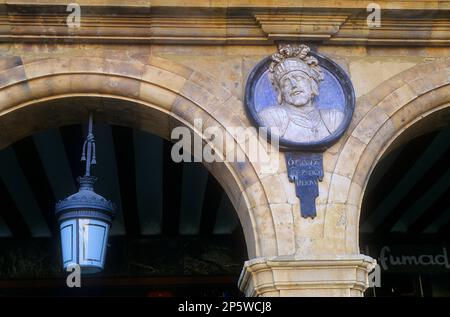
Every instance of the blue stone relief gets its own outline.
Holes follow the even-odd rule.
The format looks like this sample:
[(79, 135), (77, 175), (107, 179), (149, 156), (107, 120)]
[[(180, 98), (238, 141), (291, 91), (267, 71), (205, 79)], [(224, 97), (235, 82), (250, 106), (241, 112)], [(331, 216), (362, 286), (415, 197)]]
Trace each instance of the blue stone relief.
[(318, 182), (323, 180), (323, 151), (338, 141), (349, 125), (354, 111), (355, 98), (352, 84), (347, 74), (333, 61), (310, 50), (308, 46), (296, 44), (280, 44), (278, 52), (260, 62), (249, 76), (246, 87), (245, 102), (248, 113), (256, 126), (266, 128), (271, 138), (276, 137), (282, 150), (286, 152), (286, 161), (289, 180), (296, 184), (296, 196), (300, 198), (301, 216), (314, 218), (316, 214), (315, 200), (319, 195)]
[[(319, 89), (319, 95), (314, 97), (315, 104), (317, 104), (320, 109), (326, 109), (337, 108), (345, 112), (345, 98), (343, 90), (335, 76), (331, 74), (327, 69), (323, 69), (324, 79), (321, 83)], [(268, 71), (265, 71), (257, 81), (255, 87), (255, 107), (257, 112), (259, 112), (266, 107), (277, 103), (276, 93), (268, 77)]]

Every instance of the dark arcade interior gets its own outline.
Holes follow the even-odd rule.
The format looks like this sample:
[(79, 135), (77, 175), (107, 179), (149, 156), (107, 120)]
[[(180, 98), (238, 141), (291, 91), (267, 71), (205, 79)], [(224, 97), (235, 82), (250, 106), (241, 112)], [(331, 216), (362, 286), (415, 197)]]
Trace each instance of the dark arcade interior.
[[(81, 174), (80, 153), (87, 125), (72, 125), (43, 131), (18, 141), (0, 152), (0, 296), (20, 295), (43, 296), (68, 296), (72, 295), (169, 297), (174, 296), (242, 296), (236, 285), (244, 262), (247, 258), (244, 236), (233, 206), (221, 186), (201, 163), (174, 163), (170, 158), (171, 143), (156, 136), (129, 128), (99, 124), (95, 128), (98, 165), (94, 172), (99, 178), (96, 191), (116, 203), (119, 211), (111, 230), (105, 267), (102, 273), (91, 276), (82, 276), (82, 288), (67, 288), (61, 264), (61, 254), (54, 210), (54, 202), (76, 191), (76, 177)], [(437, 259), (442, 261), (450, 244), (450, 142), (450, 127), (419, 136), (396, 148), (383, 158), (372, 173), (363, 202), (360, 223), (361, 252), (369, 255), (385, 266), (381, 272), (381, 287), (369, 287), (364, 296), (450, 296), (450, 275), (445, 265), (428, 263)], [(425, 255), (428, 262), (418, 263), (419, 255)]]
[(433, 297), (450, 296), (449, 252), (450, 234), (450, 126), (415, 137), (392, 151), (381, 160), (375, 168), (369, 180), (362, 206), (360, 221), (360, 248), (362, 253), (367, 254), (376, 259), (381, 268), (381, 287), (371, 287), (366, 291), (365, 296), (400, 296)]
[(77, 187), (76, 178), (83, 172), (80, 158), (84, 137), (87, 129), (86, 125), (74, 125), (43, 131), (21, 140), (0, 152), (0, 295), (63, 296), (67, 295), (126, 296), (240, 296), (237, 282), (243, 263), (247, 258), (244, 236), (233, 206), (219, 183), (200, 163), (191, 162), (175, 163), (170, 158), (171, 143), (156, 136), (129, 128), (96, 124), (94, 130), (96, 136), (98, 164), (93, 172), (99, 178), (95, 190), (118, 205), (118, 212), (111, 228), (104, 272), (91, 276), (82, 276), (82, 288), (68, 288), (61, 263), (60, 239), (54, 212), (54, 203), (75, 192)]

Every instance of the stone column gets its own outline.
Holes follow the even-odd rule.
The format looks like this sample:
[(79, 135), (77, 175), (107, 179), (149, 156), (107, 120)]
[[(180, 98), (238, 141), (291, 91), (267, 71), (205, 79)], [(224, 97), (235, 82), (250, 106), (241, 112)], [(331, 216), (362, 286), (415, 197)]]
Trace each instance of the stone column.
[(375, 266), (376, 262), (372, 258), (362, 255), (354, 255), (319, 257), (304, 259), (299, 259), (294, 256), (283, 256), (260, 258), (256, 258), (245, 262), (238, 284), (240, 289), (246, 296), (277, 297), (302, 296), (340, 296), (344, 297), (355, 296), (361, 297), (368, 286), (368, 274)]

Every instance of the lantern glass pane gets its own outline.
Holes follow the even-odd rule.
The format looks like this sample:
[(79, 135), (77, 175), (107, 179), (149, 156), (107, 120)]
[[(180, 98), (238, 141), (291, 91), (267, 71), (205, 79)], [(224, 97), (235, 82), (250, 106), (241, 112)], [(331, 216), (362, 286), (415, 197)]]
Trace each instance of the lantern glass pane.
[(76, 263), (76, 230), (77, 232), (76, 225), (76, 220), (69, 220), (61, 223), (60, 227), (61, 235), (62, 254), (63, 262), (63, 267), (66, 269), (68, 265)]
[(82, 268), (82, 273), (94, 273), (102, 270), (104, 265), (104, 261), (106, 253), (106, 247), (109, 230), (109, 224), (102, 221), (91, 219), (79, 219), (79, 257), (80, 265)]

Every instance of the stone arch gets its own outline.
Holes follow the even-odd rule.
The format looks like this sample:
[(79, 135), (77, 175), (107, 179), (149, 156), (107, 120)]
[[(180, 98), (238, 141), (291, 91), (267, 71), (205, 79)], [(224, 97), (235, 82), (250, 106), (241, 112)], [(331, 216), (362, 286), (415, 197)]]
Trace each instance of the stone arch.
[[(380, 85), (369, 93), (358, 99), (353, 121), (345, 136), (336, 146), (339, 150), (333, 168), (328, 195), (324, 234), (326, 238), (339, 237), (342, 244), (342, 253), (351, 254), (359, 253), (359, 221), (360, 211), (365, 189), (371, 173), (378, 162), (387, 152), (393, 143), (403, 142), (404, 137), (400, 137), (411, 126), (442, 109), (450, 106), (450, 59), (446, 58), (433, 62), (422, 63), (393, 77)], [(337, 226), (342, 219), (345, 225)]]
[[(42, 59), (26, 62), (19, 57), (11, 57), (1, 60), (0, 69), (0, 148), (4, 148), (16, 140), (44, 128), (55, 127), (70, 123), (71, 114), (76, 117), (82, 111), (73, 107), (70, 114), (64, 116), (64, 110), (59, 108), (56, 101), (63, 98), (84, 97), (108, 98), (120, 101), (125, 107), (114, 108), (103, 106), (96, 110), (102, 112), (107, 122), (141, 128), (169, 139), (171, 127), (185, 126), (204, 139), (203, 128), (214, 124), (227, 133), (227, 127), (236, 126), (250, 126), (243, 112), (242, 102), (212, 79), (184, 66), (156, 57), (151, 57), (144, 62), (135, 60), (131, 62), (122, 60), (95, 57)], [(218, 162), (205, 165), (218, 180), (234, 205), (243, 228), (249, 257), (251, 258), (278, 254), (276, 234), (269, 202), (259, 175), (258, 166), (248, 160), (242, 163)], [(201, 118), (204, 124), (199, 128), (194, 122), (194, 118)], [(237, 148), (242, 150), (235, 137), (232, 137)]]

